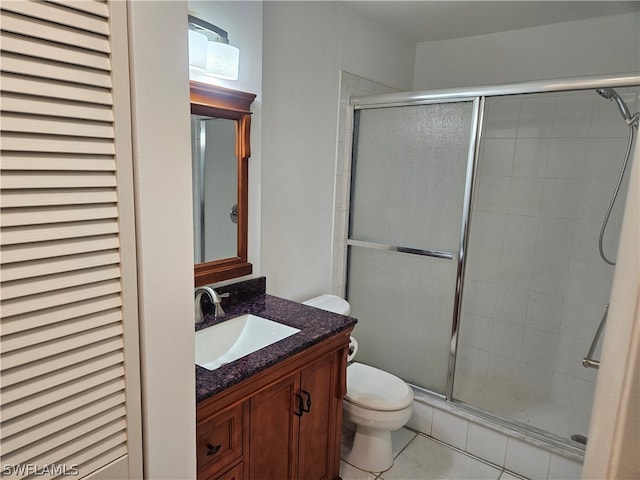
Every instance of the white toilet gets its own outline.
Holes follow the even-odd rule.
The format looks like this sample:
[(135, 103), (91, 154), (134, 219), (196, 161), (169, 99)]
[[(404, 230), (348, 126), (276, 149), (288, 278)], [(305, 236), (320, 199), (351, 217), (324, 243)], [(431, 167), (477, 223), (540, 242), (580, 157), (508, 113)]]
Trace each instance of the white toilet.
[[(347, 394), (343, 403), (345, 422), (356, 426), (352, 450), (343, 458), (349, 463), (361, 469), (373, 472), (379, 472), (389, 469), (393, 464), (391, 432), (404, 426), (412, 415), (413, 393), (410, 387), (401, 379), (389, 373), (361, 363), (354, 362), (347, 366)], [(302, 303), (347, 316), (350, 312), (350, 306), (347, 301), (334, 295), (324, 294)]]

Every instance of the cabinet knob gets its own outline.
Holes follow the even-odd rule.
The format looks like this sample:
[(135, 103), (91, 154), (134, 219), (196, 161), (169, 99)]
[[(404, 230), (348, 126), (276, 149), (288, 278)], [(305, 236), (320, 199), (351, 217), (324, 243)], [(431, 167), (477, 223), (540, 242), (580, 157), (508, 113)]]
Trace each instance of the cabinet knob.
[(207, 456), (210, 456), (214, 455), (220, 450), (221, 446), (222, 445), (215, 445), (215, 446), (210, 443), (208, 444), (207, 445)]

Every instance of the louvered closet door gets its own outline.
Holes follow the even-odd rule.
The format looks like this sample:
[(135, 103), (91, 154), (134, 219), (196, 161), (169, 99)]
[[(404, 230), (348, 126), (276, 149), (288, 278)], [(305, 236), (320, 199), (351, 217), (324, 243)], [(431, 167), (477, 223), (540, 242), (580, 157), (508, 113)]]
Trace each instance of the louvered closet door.
[(111, 478), (141, 477), (140, 409), (131, 160), (126, 33), (126, 6), (124, 2), (74, 1), (39, 2), (3, 0), (1, 22), (1, 150), (1, 405), (1, 474), (10, 478), (35, 477), (36, 470), (48, 478), (71, 474), (79, 478), (94, 473)]

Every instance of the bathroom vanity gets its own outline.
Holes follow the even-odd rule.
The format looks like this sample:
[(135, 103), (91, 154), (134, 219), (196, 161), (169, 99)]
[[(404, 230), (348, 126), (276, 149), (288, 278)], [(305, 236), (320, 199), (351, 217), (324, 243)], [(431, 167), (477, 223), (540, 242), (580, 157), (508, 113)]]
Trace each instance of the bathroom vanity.
[(225, 305), (226, 315), (218, 320), (206, 315), (205, 320), (197, 329), (206, 328), (222, 321), (249, 313), (296, 328), (299, 332), (262, 349), (213, 370), (196, 365), (197, 435), (198, 480), (264, 479), (283, 480), (287, 479), (330, 480), (339, 479), (342, 411), (342, 400), (346, 392), (346, 370), (349, 336), (356, 322), (354, 319), (261, 293), (260, 282), (264, 285), (264, 279), (250, 280), (250, 288), (258, 287), (249, 296), (236, 290), (235, 296), (244, 298), (235, 304)]

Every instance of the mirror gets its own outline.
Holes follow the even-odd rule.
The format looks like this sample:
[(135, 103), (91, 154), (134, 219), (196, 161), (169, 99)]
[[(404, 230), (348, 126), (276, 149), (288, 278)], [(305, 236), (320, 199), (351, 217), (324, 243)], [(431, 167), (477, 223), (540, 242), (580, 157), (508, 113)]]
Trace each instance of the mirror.
[(250, 274), (253, 266), (247, 261), (248, 160), (250, 155), (250, 106), (255, 98), (254, 94), (192, 81), (190, 83), (194, 220), (194, 273), (195, 287)]

